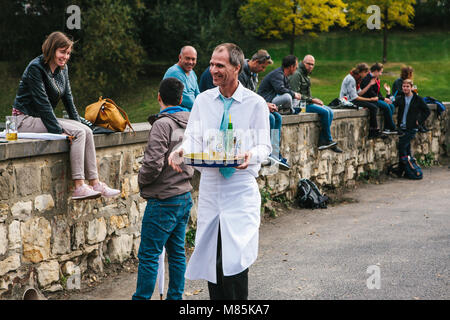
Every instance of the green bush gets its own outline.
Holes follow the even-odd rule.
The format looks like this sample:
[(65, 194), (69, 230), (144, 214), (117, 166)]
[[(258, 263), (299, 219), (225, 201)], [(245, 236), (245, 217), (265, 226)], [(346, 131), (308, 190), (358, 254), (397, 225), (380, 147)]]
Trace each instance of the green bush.
[(145, 58), (145, 53), (136, 37), (137, 29), (132, 13), (132, 8), (121, 0), (106, 0), (91, 8), (83, 14), (82, 27), (82, 40), (79, 54), (81, 58), (75, 60), (75, 75), (72, 79), (72, 87), (74, 87), (74, 95), (77, 99), (77, 105), (84, 106), (97, 100), (99, 96), (114, 98), (135, 84), (138, 78), (138, 71), (141, 67)]

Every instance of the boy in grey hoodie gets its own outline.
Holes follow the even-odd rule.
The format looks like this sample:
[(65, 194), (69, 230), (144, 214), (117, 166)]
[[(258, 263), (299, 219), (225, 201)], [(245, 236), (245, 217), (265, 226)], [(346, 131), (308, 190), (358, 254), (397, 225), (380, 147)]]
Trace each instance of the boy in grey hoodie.
[(161, 107), (160, 113), (150, 116), (148, 120), (152, 126), (149, 135), (148, 144), (144, 154), (143, 164), (139, 171), (138, 180), (141, 196), (147, 200), (147, 204), (142, 222), (141, 239), (138, 255), (139, 261), (137, 285), (136, 291), (133, 296), (133, 300), (150, 299), (154, 290), (158, 269), (158, 261), (164, 246), (167, 250), (169, 267), (169, 285), (166, 299), (181, 299), (184, 289), (186, 261), (184, 245), (185, 241), (185, 232), (192, 204), (191, 192), (192, 188), (190, 181), (193, 176), (194, 171), (192, 167), (181, 164), (182, 173), (175, 172), (168, 164), (168, 157), (176, 145), (182, 142), (183, 135), (189, 118), (188, 110), (180, 106), (184, 87), (181, 81), (175, 78), (166, 78), (161, 82), (158, 95), (158, 101)]

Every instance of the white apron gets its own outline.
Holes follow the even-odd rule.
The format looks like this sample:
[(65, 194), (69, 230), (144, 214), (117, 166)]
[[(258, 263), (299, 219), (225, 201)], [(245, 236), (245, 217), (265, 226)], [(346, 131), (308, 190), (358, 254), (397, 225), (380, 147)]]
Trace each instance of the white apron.
[(224, 276), (230, 276), (240, 273), (254, 263), (257, 257), (260, 219), (260, 206), (261, 200), (258, 185), (254, 176), (247, 170), (237, 170), (229, 179), (225, 179), (216, 168), (202, 168), (199, 191), (197, 227), (194, 251), (187, 265), (186, 278), (193, 280), (203, 279), (216, 284), (216, 262), (218, 229), (220, 220), (222, 244), (222, 263)]

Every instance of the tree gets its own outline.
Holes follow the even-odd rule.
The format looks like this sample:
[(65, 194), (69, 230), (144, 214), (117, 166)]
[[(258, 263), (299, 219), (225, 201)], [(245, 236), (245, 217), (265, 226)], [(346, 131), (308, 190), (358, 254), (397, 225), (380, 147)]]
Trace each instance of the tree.
[(295, 37), (308, 32), (315, 36), (316, 31), (327, 32), (329, 28), (337, 24), (343, 27), (347, 25), (344, 10), (346, 5), (340, 0), (249, 0), (247, 4), (243, 5), (239, 10), (239, 14), (242, 24), (256, 36), (268, 39), (271, 38), (276, 38), (280, 39), (286, 36), (290, 36), (290, 53), (293, 54), (294, 50)]
[[(414, 25), (410, 22), (414, 15), (414, 8), (415, 0), (381, 0), (375, 1), (376, 5), (374, 5), (374, 0), (348, 0), (348, 19), (351, 23), (350, 28), (354, 30), (361, 30), (363, 31), (373, 29), (378, 30), (383, 29), (383, 53), (382, 60), (384, 64), (387, 60), (387, 46), (388, 30), (397, 25), (403, 26), (411, 29)], [(373, 20), (378, 20), (379, 24), (370, 22)], [(375, 25), (375, 28), (371, 28)]]
[[(137, 27), (132, 14), (136, 10), (129, 1), (121, 0), (104, 0), (95, 3), (87, 12), (82, 15), (81, 44), (75, 46), (74, 66), (76, 70), (75, 75), (74, 87), (78, 89), (76, 95), (81, 102), (85, 104), (94, 100), (100, 95), (111, 97), (135, 84), (138, 77), (138, 72), (141, 68), (145, 57), (145, 53), (137, 38)], [(79, 57), (77, 51), (78, 46), (80, 50)]]

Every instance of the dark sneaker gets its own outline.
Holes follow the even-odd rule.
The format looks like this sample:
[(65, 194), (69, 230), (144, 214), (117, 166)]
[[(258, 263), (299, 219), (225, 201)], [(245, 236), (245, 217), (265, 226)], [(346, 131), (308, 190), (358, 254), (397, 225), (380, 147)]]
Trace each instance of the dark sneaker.
[(419, 125), (418, 127), (418, 131), (422, 133), (425, 133), (430, 131), (430, 129), (429, 129), (424, 125)]
[(380, 130), (378, 129), (373, 129), (372, 131), (372, 128), (369, 132), (368, 139), (375, 139), (381, 137), (382, 134)]
[(381, 132), (384, 134), (389, 135), (397, 135), (400, 133), (397, 130), (385, 129)]
[(288, 170), (290, 169), (290, 165), (288, 164), (286, 159), (281, 157), (282, 158), (278, 159), (275, 157), (271, 155), (268, 159), (273, 163), (274, 163), (278, 164), (280, 169), (284, 170)]
[(331, 149), (331, 150), (337, 153), (341, 153), (344, 151), (336, 145), (335, 145), (329, 149)]
[(332, 141), (323, 142), (319, 142), (318, 150), (322, 150), (330, 148), (336, 145), (338, 143), (336, 142), (335, 142), (331, 140)]

